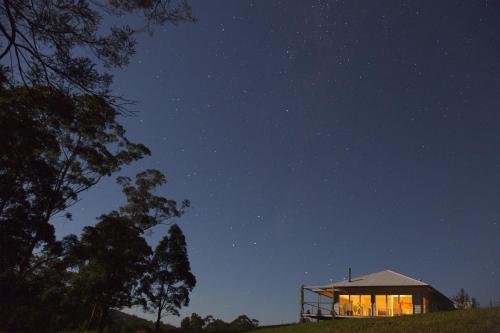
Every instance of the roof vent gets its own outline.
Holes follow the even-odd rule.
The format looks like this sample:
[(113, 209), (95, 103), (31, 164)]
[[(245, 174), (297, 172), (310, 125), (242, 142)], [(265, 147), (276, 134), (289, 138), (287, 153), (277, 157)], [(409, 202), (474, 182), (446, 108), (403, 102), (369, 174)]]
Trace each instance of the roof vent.
[(351, 267), (349, 267), (348, 278), (348, 282), (351, 282)]

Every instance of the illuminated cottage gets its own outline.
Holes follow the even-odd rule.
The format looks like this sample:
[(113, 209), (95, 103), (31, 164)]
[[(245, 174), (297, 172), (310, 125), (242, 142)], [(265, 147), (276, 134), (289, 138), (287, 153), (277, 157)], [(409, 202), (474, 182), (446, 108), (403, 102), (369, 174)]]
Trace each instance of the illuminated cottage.
[[(308, 318), (324, 319), (335, 317), (389, 317), (403, 315), (410, 315), (454, 309), (453, 302), (430, 285), (426, 283), (389, 270), (351, 278), (351, 271), (349, 268), (349, 279), (328, 285), (301, 286), (301, 319)], [(311, 301), (305, 300), (306, 293), (312, 294), (315, 299)]]

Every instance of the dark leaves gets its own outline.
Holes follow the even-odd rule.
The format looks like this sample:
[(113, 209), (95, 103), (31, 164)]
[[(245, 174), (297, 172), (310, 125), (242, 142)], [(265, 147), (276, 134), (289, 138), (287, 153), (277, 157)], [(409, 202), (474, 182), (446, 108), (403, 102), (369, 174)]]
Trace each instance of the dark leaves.
[(178, 225), (175, 224), (170, 227), (168, 234), (160, 242), (157, 246), (150, 262), (149, 269), (142, 281), (142, 285), (141, 292), (145, 295), (145, 299), (142, 303), (145, 309), (159, 313), (159, 317), (168, 314), (179, 315), (178, 309), (189, 304), (189, 294), (196, 284), (196, 279), (191, 270), (187, 252), (187, 247), (184, 235)]
[[(119, 170), (123, 166), (143, 157), (149, 150), (142, 145), (129, 142), (125, 136), (125, 132), (117, 122), (117, 113), (103, 98), (90, 95), (69, 96), (51, 87), (39, 86), (31, 88), (27, 87), (0, 88), (0, 231), (2, 238), (0, 253), (2, 271), (15, 276), (20, 280), (40, 268), (40, 262), (57, 258), (64, 252), (54, 236), (54, 228), (50, 223), (50, 219), (78, 201), (79, 194), (97, 183), (103, 176), (107, 176)], [(65, 215), (69, 220), (72, 216), (66, 212)]]
[[(136, 48), (135, 33), (145, 30), (151, 32), (153, 24), (189, 22), (196, 21), (186, 0), (133, 0), (103, 1), (41, 0), (35, 1), (7, 0), (2, 2), (0, 14), (0, 60), (7, 57), (13, 61), (10, 70), (13, 74), (11, 83), (20, 83), (26, 85), (47, 85), (56, 87), (70, 93), (83, 93), (97, 95), (105, 98), (112, 104), (116, 100), (109, 95), (109, 88), (112, 78), (110, 74), (98, 69), (101, 64), (103, 68), (123, 67), (127, 65)], [(140, 14), (146, 21), (145, 27), (115, 26), (110, 28), (108, 33), (103, 33), (101, 21), (104, 16), (121, 17), (133, 13)]]
[(127, 204), (120, 208), (120, 213), (130, 218), (139, 229), (143, 232), (174, 217), (180, 217), (183, 213), (185, 208), (189, 206), (189, 202), (185, 200), (182, 205), (178, 207), (177, 202), (159, 195), (155, 195), (154, 192), (158, 187), (166, 183), (165, 176), (157, 170), (149, 169), (142, 172), (138, 173), (134, 182), (128, 177), (119, 177), (117, 180), (122, 187), (127, 200)]

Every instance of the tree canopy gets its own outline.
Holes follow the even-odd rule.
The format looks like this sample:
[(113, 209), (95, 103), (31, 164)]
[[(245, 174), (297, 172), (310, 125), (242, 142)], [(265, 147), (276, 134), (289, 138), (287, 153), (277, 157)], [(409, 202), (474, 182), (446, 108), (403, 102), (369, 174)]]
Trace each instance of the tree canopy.
[(1, 144), (0, 165), (0, 230), (3, 238), (0, 257), (5, 269), (22, 277), (37, 263), (33, 261), (33, 252), (37, 247), (47, 251), (57, 249), (53, 227), (49, 222), (53, 216), (64, 211), (78, 201), (79, 194), (97, 183), (101, 177), (111, 175), (122, 167), (149, 154), (149, 150), (141, 144), (132, 143), (126, 138), (124, 129), (117, 121), (117, 112), (98, 96), (84, 95), (71, 97), (51, 87), (0, 87), (0, 140)]
[(78, 287), (86, 296), (85, 301), (91, 306), (92, 310), (87, 326), (92, 327), (97, 317), (99, 331), (103, 330), (110, 309), (117, 309), (133, 306), (135, 298), (135, 293), (140, 279), (147, 269), (147, 260), (151, 250), (144, 238), (140, 236), (140, 231), (134, 227), (130, 220), (114, 213), (101, 216), (99, 222), (94, 226), (88, 226), (84, 228), (80, 243), (75, 250), (78, 258), (77, 264), (78, 272), (71, 283)]
[(179, 315), (178, 309), (189, 304), (189, 294), (196, 284), (195, 276), (192, 274), (188, 257), (186, 241), (181, 229), (176, 223), (170, 227), (168, 234), (160, 241), (155, 250), (149, 266), (149, 270), (143, 279), (142, 284), (142, 292), (146, 295), (143, 303), (145, 309), (156, 312), (156, 329), (158, 332), (161, 318), (168, 314)]
[(213, 333), (228, 332), (240, 332), (249, 331), (258, 327), (259, 321), (255, 319), (251, 319), (246, 315), (241, 315), (230, 322), (226, 322), (220, 319), (215, 318), (210, 315), (204, 318), (193, 312), (190, 317), (185, 317), (181, 322), (181, 328), (187, 332), (197, 333), (208, 332)]
[(150, 169), (145, 171), (138, 173), (134, 182), (128, 177), (118, 177), (117, 181), (122, 187), (123, 191), (128, 203), (120, 208), (120, 214), (128, 217), (134, 221), (135, 226), (143, 232), (174, 217), (180, 217), (183, 213), (185, 208), (189, 207), (190, 202), (187, 200), (182, 201), (179, 207), (176, 201), (160, 196), (154, 194), (154, 189), (166, 183), (165, 176), (157, 170)]
[[(3, 0), (0, 5), (0, 61), (12, 64), (9, 69), (14, 80), (26, 85), (43, 85), (56, 87), (65, 91), (100, 95), (112, 100), (109, 87), (113, 77), (105, 70), (114, 67), (125, 67), (136, 50), (135, 34), (143, 32), (152, 32), (154, 25), (169, 23), (176, 25), (182, 22), (192, 22), (196, 20), (192, 13), (188, 0), (115, 0), (103, 1), (81, 0), (39, 0), (35, 1), (13, 0)], [(134, 27), (126, 23), (121, 25), (116, 24), (104, 29), (103, 20), (107, 18), (114, 18), (113, 22), (119, 22), (129, 14), (142, 16), (144, 25)]]
[(461, 309), (479, 308), (479, 304), (477, 301), (475, 297), (471, 297), (464, 289), (465, 288), (461, 288), (458, 292), (452, 299), (454, 303), (456, 308)]
[[(128, 201), (124, 206), (101, 216), (97, 225), (85, 227), (80, 238), (72, 234), (57, 240), (52, 220), (56, 216), (72, 217), (67, 209), (81, 200), (80, 194), (98, 183), (104, 177), (116, 174), (122, 167), (151, 154), (144, 145), (130, 141), (119, 121), (124, 101), (111, 96), (109, 68), (126, 66), (136, 47), (135, 35), (142, 32), (152, 32), (154, 25), (195, 21), (187, 0), (115, 0), (103, 1), (81, 0), (43, 0), (38, 1), (6, 0), (0, 2), (0, 316), (0, 331), (52, 331), (77, 328), (83, 319), (90, 325), (98, 325), (101, 331), (109, 310), (128, 306), (138, 300), (137, 287), (149, 267), (152, 251), (143, 236), (143, 232), (174, 217), (180, 217), (190, 202), (178, 202), (153, 193), (166, 182), (162, 173), (156, 170), (144, 170), (133, 180), (127, 177), (118, 178)], [(126, 24), (108, 27), (111, 22), (125, 21), (129, 14), (141, 15), (143, 25), (135, 27)]]

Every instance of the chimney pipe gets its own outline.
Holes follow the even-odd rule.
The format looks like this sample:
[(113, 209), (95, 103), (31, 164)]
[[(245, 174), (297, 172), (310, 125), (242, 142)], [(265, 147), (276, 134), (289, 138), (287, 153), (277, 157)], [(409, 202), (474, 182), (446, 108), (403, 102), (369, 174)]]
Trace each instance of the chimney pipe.
[(349, 267), (348, 280), (348, 282), (351, 282), (351, 267)]

